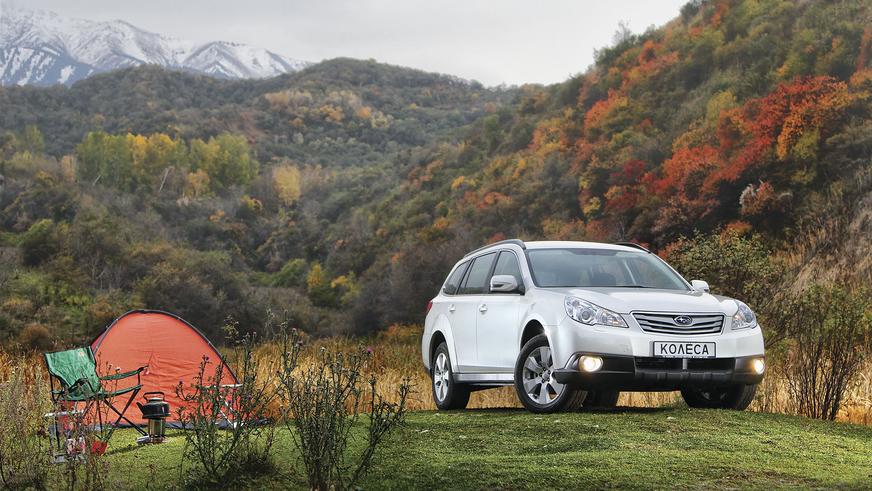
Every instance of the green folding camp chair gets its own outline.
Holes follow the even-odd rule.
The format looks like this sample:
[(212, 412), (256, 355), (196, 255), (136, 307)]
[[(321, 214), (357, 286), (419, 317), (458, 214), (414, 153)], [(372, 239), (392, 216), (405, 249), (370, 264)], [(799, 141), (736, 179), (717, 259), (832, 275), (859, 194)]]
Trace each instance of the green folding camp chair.
[[(140, 373), (147, 367), (141, 367), (135, 370), (101, 377), (98, 373), (94, 355), (90, 347), (86, 347), (44, 354), (51, 381), (51, 396), (54, 403), (86, 404), (83, 413), (87, 414), (88, 410), (95, 405), (104, 404), (118, 416), (110, 426), (117, 427), (123, 419), (140, 433), (146, 435), (142, 427), (126, 417), (125, 413), (142, 387)], [(136, 385), (108, 391), (104, 387), (102, 382), (122, 380), (134, 376), (138, 377)], [(123, 408), (119, 411), (112, 402), (113, 397), (130, 394)], [(101, 411), (97, 408), (98, 421), (102, 431), (103, 424)], [(59, 384), (59, 389), (55, 389), (55, 379)]]

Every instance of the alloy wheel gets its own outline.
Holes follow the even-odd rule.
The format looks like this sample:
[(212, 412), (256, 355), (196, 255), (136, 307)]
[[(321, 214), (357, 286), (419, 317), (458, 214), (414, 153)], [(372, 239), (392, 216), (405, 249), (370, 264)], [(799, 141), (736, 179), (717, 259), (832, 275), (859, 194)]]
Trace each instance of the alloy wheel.
[(537, 348), (530, 353), (525, 361), (522, 373), (524, 391), (531, 400), (541, 405), (548, 405), (558, 398), (565, 388), (565, 385), (557, 382), (552, 376), (553, 368), (553, 362), (550, 348), (546, 346)]
[(434, 366), (433, 381), (435, 394), (438, 400), (441, 401), (445, 400), (448, 392), (448, 385), (450, 381), (450, 368), (448, 365), (448, 359), (445, 353), (439, 353), (435, 361)]

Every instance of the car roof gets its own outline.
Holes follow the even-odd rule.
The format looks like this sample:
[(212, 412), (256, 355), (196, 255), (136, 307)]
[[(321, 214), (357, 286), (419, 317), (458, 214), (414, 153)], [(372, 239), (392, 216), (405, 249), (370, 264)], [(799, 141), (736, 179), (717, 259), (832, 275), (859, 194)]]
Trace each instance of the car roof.
[(596, 249), (619, 250), (631, 252), (641, 252), (641, 250), (635, 247), (614, 244), (594, 242), (576, 241), (530, 241), (525, 243), (528, 249), (541, 249), (564, 248), (581, 248)]
[(466, 254), (463, 259), (500, 249), (508, 248), (514, 246), (527, 250), (542, 249), (576, 248), (617, 250), (631, 252), (643, 252), (644, 250), (637, 247), (615, 244), (594, 242), (574, 241), (536, 241), (522, 242), (516, 239), (497, 242), (477, 249)]

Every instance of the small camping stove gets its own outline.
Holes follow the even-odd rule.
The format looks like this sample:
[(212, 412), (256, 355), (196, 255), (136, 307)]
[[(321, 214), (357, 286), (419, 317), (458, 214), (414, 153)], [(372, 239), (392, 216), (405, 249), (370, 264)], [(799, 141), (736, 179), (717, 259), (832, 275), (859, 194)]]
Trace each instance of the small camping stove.
[(146, 401), (145, 404), (136, 402), (141, 411), (144, 419), (148, 420), (147, 435), (141, 437), (137, 439), (137, 444), (155, 444), (165, 442), (165, 436), (166, 420), (170, 413), (169, 403), (165, 401), (165, 394), (162, 392), (148, 392), (142, 395)]

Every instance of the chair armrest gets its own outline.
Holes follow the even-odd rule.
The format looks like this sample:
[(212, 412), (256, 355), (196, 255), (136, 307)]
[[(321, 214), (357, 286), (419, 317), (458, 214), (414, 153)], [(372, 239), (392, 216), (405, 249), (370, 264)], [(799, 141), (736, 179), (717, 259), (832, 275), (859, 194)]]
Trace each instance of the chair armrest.
[(100, 377), (100, 380), (107, 380), (109, 381), (114, 380), (118, 380), (134, 376), (134, 375), (138, 375), (147, 367), (141, 367), (132, 371), (114, 374)]

